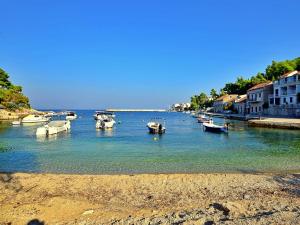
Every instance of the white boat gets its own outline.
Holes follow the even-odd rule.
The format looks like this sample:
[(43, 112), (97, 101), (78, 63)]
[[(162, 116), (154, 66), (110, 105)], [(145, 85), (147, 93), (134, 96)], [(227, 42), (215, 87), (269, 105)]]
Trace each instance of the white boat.
[(45, 125), (41, 127), (37, 128), (36, 135), (39, 136), (47, 136), (55, 134), (66, 131), (70, 130), (71, 127), (70, 122), (69, 120), (59, 120), (55, 121), (52, 121)]
[(48, 111), (50, 112), (46, 112), (44, 116), (47, 117), (52, 117), (56, 115), (57, 114), (53, 111)]
[(211, 122), (207, 123), (203, 123), (203, 127), (204, 131), (215, 132), (215, 133), (219, 133), (223, 132), (228, 133), (228, 124), (224, 124), (223, 126), (214, 124)]
[(212, 119), (204, 115), (199, 115), (197, 119), (198, 121), (198, 123), (211, 123), (212, 121)]
[(161, 123), (163, 122), (160, 121), (164, 119), (157, 118), (156, 119), (152, 119), (152, 121), (151, 121), (147, 124), (148, 130), (149, 128), (149, 133), (156, 134), (161, 134), (165, 133), (166, 129), (165, 126), (165, 122)]
[(77, 116), (75, 112), (69, 111), (71, 112), (67, 112), (66, 115), (66, 120), (73, 120), (77, 119)]
[(94, 119), (97, 120), (101, 120), (111, 118), (115, 118), (115, 116), (112, 112), (108, 112), (104, 110), (100, 111), (96, 111), (94, 115)]
[(96, 125), (96, 129), (109, 129), (113, 128), (114, 124), (115, 124), (115, 120), (114, 120), (111, 118), (107, 118), (105, 119), (101, 119), (97, 120)]
[(147, 124), (148, 130), (149, 128), (149, 133), (156, 134), (161, 134), (165, 133), (166, 129), (162, 124), (154, 122), (150, 122)]
[(29, 115), (25, 117), (22, 119), (22, 123), (38, 123), (47, 122), (51, 119), (49, 118), (44, 117), (46, 116), (38, 115), (31, 115), (33, 114)]
[(21, 120), (17, 120), (19, 121), (13, 121), (12, 124), (13, 126), (17, 126), (21, 125)]

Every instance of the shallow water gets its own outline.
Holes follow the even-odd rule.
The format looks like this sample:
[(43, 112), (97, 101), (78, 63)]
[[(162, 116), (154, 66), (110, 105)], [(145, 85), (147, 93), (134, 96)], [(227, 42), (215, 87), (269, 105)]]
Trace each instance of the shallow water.
[[(116, 113), (116, 120), (121, 122), (111, 131), (96, 131), (93, 116), (94, 111), (76, 110), (79, 117), (76, 121), (72, 121), (71, 132), (48, 138), (37, 138), (35, 134), (36, 128), (41, 125), (24, 125), (17, 127), (13, 127), (8, 123), (0, 123), (0, 171), (13, 172), (40, 172), (73, 173), (108, 174), (117, 173), (171, 173), (186, 172), (190, 173), (197, 172), (279, 172), (300, 170), (300, 131), (257, 128), (250, 128), (244, 122), (236, 121), (230, 121), (230, 129), (229, 134), (219, 134), (204, 132), (201, 125), (196, 122), (190, 115), (179, 113)], [(146, 124), (152, 117), (161, 117), (166, 119), (167, 133), (161, 136), (148, 134)], [(216, 122), (223, 123), (222, 119), (215, 118)]]

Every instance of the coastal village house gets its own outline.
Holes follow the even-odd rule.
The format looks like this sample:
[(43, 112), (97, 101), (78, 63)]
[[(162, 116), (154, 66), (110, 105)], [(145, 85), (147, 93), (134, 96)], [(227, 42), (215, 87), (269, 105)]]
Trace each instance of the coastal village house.
[(235, 111), (239, 114), (244, 115), (246, 114), (246, 106), (247, 100), (247, 96), (246, 94), (244, 95), (239, 95), (234, 102), (234, 107)]
[(232, 94), (234, 95), (225, 95), (220, 97), (215, 100), (213, 104), (214, 112), (220, 113), (224, 112), (224, 108), (230, 104), (231, 104), (237, 99), (238, 95)]
[(274, 91), (269, 97), (269, 115), (294, 116), (300, 116), (300, 71), (293, 71), (283, 75), (277, 80), (273, 82), (273, 87)]
[(190, 103), (176, 103), (172, 105), (170, 109), (172, 110), (170, 111), (175, 111), (180, 112), (185, 111), (190, 109), (191, 105)]
[(267, 83), (262, 83), (254, 86), (247, 91), (247, 103), (246, 107), (247, 111), (247, 114), (251, 114), (260, 115), (264, 114), (264, 108), (268, 108), (269, 100), (269, 95), (273, 94), (273, 86), (272, 82), (265, 82)]

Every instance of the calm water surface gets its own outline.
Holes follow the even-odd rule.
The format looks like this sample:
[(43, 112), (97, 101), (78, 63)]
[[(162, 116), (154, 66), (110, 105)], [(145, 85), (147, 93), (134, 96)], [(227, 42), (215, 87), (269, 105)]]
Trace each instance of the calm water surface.
[[(93, 116), (94, 111), (77, 111), (79, 118), (72, 122), (71, 133), (63, 134), (49, 138), (37, 138), (35, 134), (36, 128), (41, 125), (24, 125), (17, 127), (13, 127), (8, 123), (0, 123), (0, 171), (13, 172), (39, 172), (104, 174), (119, 173), (156, 173), (197, 172), (277, 172), (300, 170), (300, 132), (287, 130), (255, 128), (250, 128), (243, 122), (231, 121), (230, 131), (228, 135), (204, 132), (201, 125), (189, 115), (180, 113), (116, 113), (116, 120), (121, 122), (111, 131), (96, 131)], [(161, 117), (166, 119), (167, 132), (163, 136), (147, 134), (146, 123), (153, 117)], [(216, 122), (222, 123), (223, 119), (215, 119)]]

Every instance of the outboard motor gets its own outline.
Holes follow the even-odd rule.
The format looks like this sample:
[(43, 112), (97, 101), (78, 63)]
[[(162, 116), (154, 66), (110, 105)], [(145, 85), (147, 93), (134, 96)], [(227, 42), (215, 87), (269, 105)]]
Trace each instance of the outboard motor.
[(162, 133), (162, 124), (159, 124), (159, 133)]

